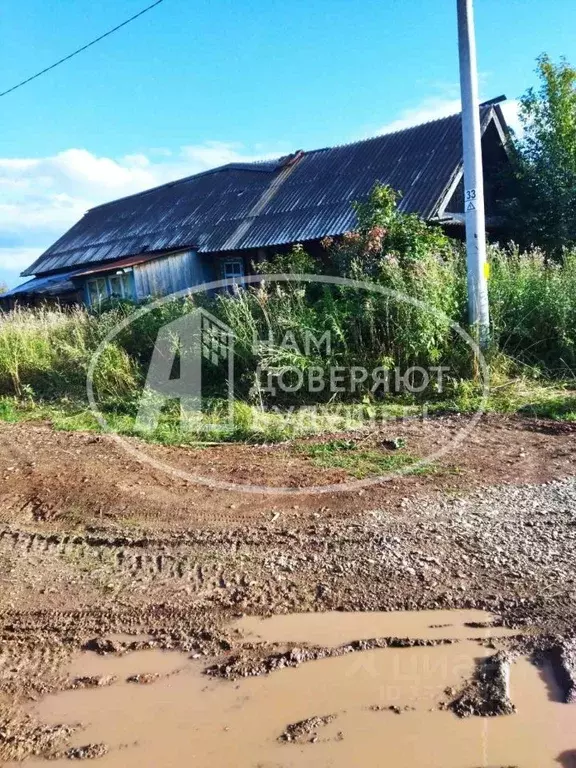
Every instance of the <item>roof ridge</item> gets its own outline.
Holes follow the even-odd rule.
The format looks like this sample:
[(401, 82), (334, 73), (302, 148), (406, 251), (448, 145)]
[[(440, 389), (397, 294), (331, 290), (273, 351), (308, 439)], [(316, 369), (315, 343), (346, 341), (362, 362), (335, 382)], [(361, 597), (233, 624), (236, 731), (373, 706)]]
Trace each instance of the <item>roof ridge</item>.
[(308, 154), (317, 151), (323, 151), (350, 147), (356, 145), (365, 144), (369, 142), (379, 140), (385, 137), (394, 136), (402, 133), (406, 133), (427, 126), (454, 118), (460, 115), (460, 112), (420, 123), (397, 130), (379, 134), (354, 141), (323, 148), (322, 150), (314, 150)]
[[(405, 133), (432, 125), (434, 123), (439, 123), (443, 121), (452, 120), (457, 117), (461, 117), (461, 110), (442, 117), (435, 118), (410, 126), (396, 130), (367, 137), (353, 141), (343, 143), (314, 150), (309, 150), (304, 154), (313, 154), (317, 152), (321, 152), (348, 147), (378, 140), (390, 136), (396, 136), (400, 134)], [(492, 108), (496, 105), (490, 102), (483, 102), (479, 104), (480, 111), (484, 111)]]
[[(88, 209), (87, 213), (129, 199), (142, 196), (146, 194), (171, 187), (191, 180), (197, 178), (226, 170), (254, 170), (258, 172), (274, 172), (278, 167), (279, 158), (272, 160), (261, 160), (242, 162), (232, 162), (211, 168), (177, 179), (128, 195), (96, 205)], [(274, 168), (264, 169), (257, 166), (274, 165)]]
[[(160, 185), (97, 205), (87, 210), (89, 211), (97, 210), (121, 201), (126, 200), (180, 184), (196, 178), (227, 170), (252, 170), (259, 171), (258, 166), (271, 165), (276, 167), (267, 169), (262, 168), (262, 172), (273, 172), (279, 168), (279, 164), (283, 157), (272, 160), (261, 160), (244, 162), (238, 161), (229, 163), (192, 174), (188, 176), (173, 180)], [(433, 123), (454, 119), (462, 113), (456, 112), (452, 114), (431, 120), (391, 132), (343, 143), (310, 150), (304, 150), (303, 155), (311, 155), (336, 149), (345, 148), (370, 142), (380, 140), (384, 137), (393, 136), (431, 125)], [(481, 104), (482, 109), (487, 108)]]
[[(271, 160), (261, 160), (242, 162), (243, 161), (232, 162), (192, 174), (188, 176), (173, 180), (160, 185), (91, 207), (88, 212), (100, 209), (118, 202), (141, 196), (187, 182), (193, 179), (227, 170), (251, 170), (271, 173), (280, 169), (282, 161), (291, 154)], [(311, 155), (337, 149), (342, 149), (371, 142), (380, 140), (385, 137), (395, 136), (429, 126), (434, 123), (451, 120), (461, 115), (461, 111), (393, 131), (357, 140), (311, 150), (303, 150), (302, 155)], [(488, 102), (479, 104), (481, 110), (492, 108), (492, 104)], [(271, 167), (264, 169), (266, 165)]]

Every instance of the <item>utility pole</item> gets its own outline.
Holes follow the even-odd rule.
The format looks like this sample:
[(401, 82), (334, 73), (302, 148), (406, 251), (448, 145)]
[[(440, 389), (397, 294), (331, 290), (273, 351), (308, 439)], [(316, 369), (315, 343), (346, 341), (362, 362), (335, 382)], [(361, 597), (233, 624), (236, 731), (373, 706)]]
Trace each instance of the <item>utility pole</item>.
[(473, 0), (457, 0), (459, 53), (462, 112), (463, 151), (464, 165), (464, 198), (467, 258), (467, 276), (469, 321), (481, 347), (485, 348), (489, 341), (489, 311), (487, 281), (488, 270), (486, 252), (485, 216), (478, 86), (476, 48), (473, 11)]

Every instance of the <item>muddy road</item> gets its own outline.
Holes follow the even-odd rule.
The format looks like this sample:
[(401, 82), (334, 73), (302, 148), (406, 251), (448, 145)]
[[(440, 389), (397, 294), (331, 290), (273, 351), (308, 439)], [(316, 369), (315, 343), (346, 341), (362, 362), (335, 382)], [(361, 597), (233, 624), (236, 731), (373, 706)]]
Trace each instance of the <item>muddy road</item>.
[[(291, 445), (268, 446), (146, 447), (149, 452), (215, 478), (293, 487), (304, 492), (249, 494), (176, 479), (129, 456), (106, 435), (55, 432), (44, 424), (0, 425), (0, 765), (35, 765), (50, 757), (63, 766), (71, 759), (93, 759), (103, 766), (172, 766), (194, 764), (201, 766), (319, 766), (382, 765), (382, 749), (388, 749), (390, 768), (425, 765), (459, 768), (574, 765), (576, 710), (568, 701), (576, 697), (576, 573), (574, 556), (576, 539), (575, 428), (550, 422), (485, 416), (468, 441), (436, 463), (433, 471), (404, 476), (357, 491), (305, 492), (305, 486), (347, 482), (347, 468), (319, 466)], [(369, 438), (372, 451), (400, 436), (415, 456), (424, 455), (460, 429), (458, 417), (391, 426)], [(170, 750), (159, 736), (172, 733)], [(486, 742), (486, 722), (495, 738)]]

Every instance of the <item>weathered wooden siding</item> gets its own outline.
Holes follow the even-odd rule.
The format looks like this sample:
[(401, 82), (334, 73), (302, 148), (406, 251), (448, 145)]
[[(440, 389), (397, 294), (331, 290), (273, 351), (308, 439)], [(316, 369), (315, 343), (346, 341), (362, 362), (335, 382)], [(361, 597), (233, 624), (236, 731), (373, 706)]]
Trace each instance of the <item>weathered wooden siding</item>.
[(134, 275), (136, 298), (140, 300), (150, 296), (155, 297), (164, 296), (213, 279), (212, 272), (193, 250), (170, 255), (134, 266)]

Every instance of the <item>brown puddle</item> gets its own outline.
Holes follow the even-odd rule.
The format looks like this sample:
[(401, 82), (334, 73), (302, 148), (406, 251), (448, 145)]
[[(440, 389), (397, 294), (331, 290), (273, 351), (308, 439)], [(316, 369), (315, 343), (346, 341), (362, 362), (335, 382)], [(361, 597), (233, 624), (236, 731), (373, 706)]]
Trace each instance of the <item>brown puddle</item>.
[[(504, 765), (525, 768), (567, 768), (572, 763), (559, 761), (560, 754), (576, 748), (576, 706), (558, 703), (560, 694), (547, 671), (542, 672), (522, 658), (511, 669), (511, 696), (518, 713), (503, 717), (458, 719), (453, 713), (437, 709), (447, 687), (458, 688), (472, 673), (477, 659), (493, 653), (474, 640), (463, 640), (455, 644), (426, 647), (378, 649), (305, 663), (298, 668), (282, 669), (264, 677), (242, 679), (234, 682), (210, 678), (202, 674), (204, 664), (173, 652), (143, 651), (121, 657), (98, 657), (88, 652), (74, 662), (74, 674), (132, 674), (145, 671), (172, 671), (184, 667), (179, 674), (161, 678), (148, 686), (120, 682), (105, 688), (75, 690), (48, 696), (33, 710), (45, 723), (84, 723), (86, 727), (72, 737), (71, 746), (105, 742), (111, 751), (95, 763), (103, 768), (285, 768), (382, 768), (499, 768)], [(458, 633), (471, 612), (427, 612), (402, 616), (414, 637), (427, 637), (431, 624), (450, 623)], [(323, 629), (320, 622), (307, 637), (299, 635), (298, 639), (335, 645), (351, 639), (345, 614), (326, 614), (321, 617), (333, 630)], [(336, 718), (305, 735), (303, 744), (277, 741), (287, 726), (309, 718), (334, 714)], [(398, 634), (383, 624), (383, 616), (364, 614), (362, 629), (355, 627), (356, 638)], [(287, 620), (288, 633), (300, 629), (302, 617), (286, 617), (261, 622), (274, 628), (274, 621)], [(52, 766), (70, 767), (69, 759), (51, 761)], [(284, 626), (274, 629), (276, 639), (283, 637)], [(250, 621), (244, 619), (244, 629), (249, 630)]]
[(482, 627), (467, 625), (492, 623), (496, 617), (482, 610), (432, 610), (428, 611), (361, 612), (308, 613), (277, 615), (268, 618), (244, 617), (234, 625), (246, 635), (246, 639), (270, 642), (294, 642), (333, 646), (348, 643), (354, 640), (378, 637), (392, 637), (434, 639), (457, 639), (499, 637), (518, 634), (518, 630), (490, 626)]
[(144, 642), (152, 640), (152, 636), (143, 633), (139, 634), (118, 633), (114, 634), (107, 635), (107, 639), (111, 640), (112, 642), (123, 643), (132, 643), (136, 641), (140, 641)]
[(80, 653), (73, 659), (68, 672), (69, 677), (112, 675), (121, 679), (137, 674), (157, 674), (166, 675), (187, 667), (188, 659), (185, 655), (176, 653), (156, 650), (141, 650), (121, 655), (100, 655), (96, 653)]

